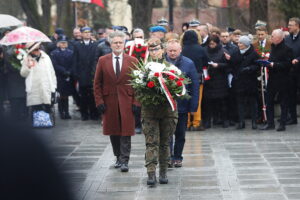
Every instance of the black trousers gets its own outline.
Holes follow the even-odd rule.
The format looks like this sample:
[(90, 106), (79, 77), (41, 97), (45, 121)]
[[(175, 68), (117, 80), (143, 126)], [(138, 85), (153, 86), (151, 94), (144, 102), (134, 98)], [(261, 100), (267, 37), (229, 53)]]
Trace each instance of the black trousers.
[[(246, 106), (249, 105), (250, 106), (251, 116), (252, 121), (256, 121), (257, 113), (257, 95), (255, 94), (240, 93), (238, 94), (237, 95), (237, 106), (238, 110), (239, 122), (244, 122), (245, 118), (245, 110)], [(250, 103), (248, 104), (247, 105), (247, 100)]]
[(281, 108), (280, 123), (283, 125), (285, 125), (287, 117), (288, 103), (288, 89), (283, 89), (279, 91), (275, 90), (268, 90), (267, 93), (267, 100), (266, 98), (267, 104), (267, 121), (269, 125), (274, 125), (274, 100), (277, 93), (278, 93), (278, 98)]
[(114, 155), (118, 158), (121, 163), (123, 163), (128, 164), (130, 156), (131, 148), (131, 136), (126, 136), (112, 135), (111, 134), (110, 139), (112, 146)]
[(10, 104), (10, 117), (11, 115), (12, 119), (19, 120), (23, 120), (27, 118), (28, 116), (28, 108), (26, 106), (26, 98), (11, 98), (10, 100), (9, 98)]
[(228, 120), (228, 112), (227, 101), (227, 97), (223, 97), (225, 98), (221, 98), (213, 99), (203, 98), (203, 102), (202, 106), (203, 112), (203, 117), (204, 123), (209, 124), (211, 123), (211, 119), (214, 117), (218, 117), (218, 113), (220, 113), (221, 117), (221, 119), (223, 122), (227, 120)]
[(231, 122), (232, 121), (236, 122), (238, 119), (238, 112), (237, 108), (238, 109), (236, 105), (237, 105), (237, 100), (235, 92), (233, 88), (231, 88), (227, 91), (229, 91), (229, 94), (227, 98), (227, 106), (229, 111), (230, 109), (230, 112), (228, 112), (228, 118)]
[(289, 94), (288, 105), (288, 109), (290, 116), (291, 120), (293, 120), (297, 121), (297, 98), (298, 86), (300, 85), (300, 81), (298, 77), (292, 76), (291, 75), (290, 80)]
[(83, 86), (79, 88), (80, 98), (80, 107), (81, 115), (84, 117), (86, 117), (90, 116), (91, 118), (95, 118), (99, 116), (98, 115), (97, 109), (95, 103), (93, 92), (93, 90), (92, 86)]
[(141, 120), (141, 107), (136, 108), (138, 109), (136, 113), (135, 114), (135, 128), (141, 128), (142, 127)]

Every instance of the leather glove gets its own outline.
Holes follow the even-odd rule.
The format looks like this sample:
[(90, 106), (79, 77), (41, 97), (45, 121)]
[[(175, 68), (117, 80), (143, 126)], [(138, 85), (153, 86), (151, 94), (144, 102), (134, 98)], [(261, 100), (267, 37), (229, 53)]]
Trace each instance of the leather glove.
[(139, 111), (139, 107), (133, 104), (132, 105), (132, 111), (134, 115), (137, 115)]
[(97, 111), (98, 109), (99, 115), (105, 114), (104, 113), (106, 109), (106, 108), (105, 104), (99, 104), (101, 105), (97, 106)]

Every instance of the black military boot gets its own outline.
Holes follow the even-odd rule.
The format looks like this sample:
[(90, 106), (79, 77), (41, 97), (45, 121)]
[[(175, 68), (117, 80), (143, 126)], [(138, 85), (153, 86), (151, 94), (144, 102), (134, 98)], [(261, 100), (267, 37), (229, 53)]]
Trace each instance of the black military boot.
[(148, 172), (148, 176), (147, 185), (151, 186), (155, 186), (157, 181), (156, 180), (156, 176), (155, 172)]
[(168, 184), (167, 171), (165, 170), (160, 170), (159, 175), (159, 183), (162, 184)]

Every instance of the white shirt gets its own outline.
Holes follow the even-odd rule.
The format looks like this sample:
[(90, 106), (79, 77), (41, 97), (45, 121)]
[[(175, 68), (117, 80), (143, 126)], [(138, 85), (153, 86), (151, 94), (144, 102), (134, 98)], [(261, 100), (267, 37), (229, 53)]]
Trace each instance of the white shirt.
[(208, 35), (203, 38), (203, 42), (201, 43), (205, 43), (207, 40), (209, 36)]
[(114, 71), (116, 74), (116, 58), (114, 57), (119, 57), (119, 58), (118, 61), (119, 59), (120, 68), (120, 72), (121, 72), (123, 60), (123, 53), (122, 53), (118, 56), (116, 56), (113, 52), (112, 55), (112, 59)]
[(266, 39), (265, 39), (261, 41), (259, 41), (261, 47), (262, 45), (263, 49), (266, 45)]

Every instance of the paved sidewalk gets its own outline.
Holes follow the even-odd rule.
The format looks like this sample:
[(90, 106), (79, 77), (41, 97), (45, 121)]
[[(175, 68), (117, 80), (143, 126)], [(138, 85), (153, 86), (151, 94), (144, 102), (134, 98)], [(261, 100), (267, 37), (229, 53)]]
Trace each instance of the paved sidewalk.
[(99, 199), (110, 200), (178, 200), (203, 200), (277, 200), (300, 199), (300, 135), (299, 131), (300, 125), (287, 126), (287, 132), (265, 131), (251, 131), (249, 123), (245, 131), (238, 131), (233, 127), (226, 129), (217, 127), (203, 132), (187, 132), (186, 143), (184, 151), (183, 168), (174, 168), (168, 170), (169, 184), (165, 185), (158, 184), (155, 188), (149, 188), (146, 184), (147, 175), (144, 165), (144, 135), (137, 135), (132, 138), (132, 151), (129, 165), (130, 169), (128, 173), (122, 173), (111, 166), (115, 161), (109, 141), (109, 137), (102, 135), (99, 122), (91, 121), (82, 122), (79, 118), (79, 113), (72, 120), (62, 121), (57, 119), (57, 127), (51, 130), (44, 131), (52, 145), (53, 152), (59, 164), (70, 179), (73, 190), (79, 200), (95, 200)]

